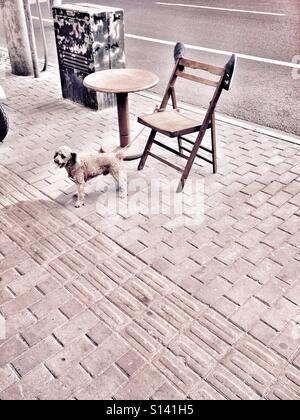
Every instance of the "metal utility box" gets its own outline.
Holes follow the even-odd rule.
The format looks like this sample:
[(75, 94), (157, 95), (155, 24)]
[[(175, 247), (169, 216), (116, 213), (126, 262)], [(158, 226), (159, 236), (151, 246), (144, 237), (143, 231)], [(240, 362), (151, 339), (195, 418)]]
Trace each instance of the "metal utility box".
[(124, 35), (124, 11), (121, 9), (91, 4), (84, 3), (80, 4), (67, 4), (53, 8), (54, 23), (62, 90), (63, 97), (95, 110), (101, 110), (115, 106), (115, 96), (112, 94), (99, 94), (87, 90), (83, 85), (83, 81), (86, 76), (94, 72), (110, 69), (114, 69), (125, 68)]

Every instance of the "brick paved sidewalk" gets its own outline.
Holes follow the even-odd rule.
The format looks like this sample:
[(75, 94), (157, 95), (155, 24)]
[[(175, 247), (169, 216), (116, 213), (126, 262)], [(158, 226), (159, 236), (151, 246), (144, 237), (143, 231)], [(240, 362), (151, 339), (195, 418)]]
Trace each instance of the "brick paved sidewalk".
[[(219, 175), (211, 175), (211, 168), (205, 165), (195, 172), (194, 178), (204, 180), (205, 215), (198, 225), (172, 225), (172, 217), (167, 215), (149, 216), (143, 212), (129, 217), (101, 213), (96, 204), (102, 200), (98, 190), (112, 183), (106, 178), (90, 184), (87, 205), (79, 211), (73, 208), (72, 195), (74, 188), (62, 171), (53, 170), (52, 155), (57, 146), (66, 143), (80, 150), (98, 150), (101, 138), (118, 136), (115, 109), (100, 115), (61, 100), (57, 74), (53, 70), (38, 80), (8, 76), (3, 84), (8, 96), (7, 104), (12, 124), (10, 136), (0, 148), (1, 159), (0, 166), (0, 312), (6, 320), (6, 339), (0, 341), (0, 399), (274, 399), (300, 399), (300, 215), (299, 147), (223, 123), (218, 123), (220, 158)], [(150, 160), (144, 172), (136, 174), (136, 162), (128, 164), (129, 178), (148, 179), (156, 175), (167, 182), (175, 176), (170, 169)], [(156, 103), (144, 97), (133, 94), (131, 107), (133, 120), (139, 112), (151, 111)]]

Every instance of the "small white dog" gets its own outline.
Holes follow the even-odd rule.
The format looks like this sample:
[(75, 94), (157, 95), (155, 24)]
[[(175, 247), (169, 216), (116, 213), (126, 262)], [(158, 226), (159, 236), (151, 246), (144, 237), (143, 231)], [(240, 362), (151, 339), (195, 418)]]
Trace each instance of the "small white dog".
[(65, 168), (69, 177), (77, 186), (78, 192), (75, 207), (79, 208), (84, 205), (85, 193), (85, 183), (90, 180), (101, 175), (106, 175), (111, 174), (117, 183), (119, 188), (121, 198), (125, 198), (127, 195), (127, 180), (126, 175), (123, 169), (123, 156), (122, 151), (114, 153), (104, 153), (101, 149), (99, 154), (89, 155), (84, 155), (80, 156), (72, 151), (68, 146), (61, 146), (54, 155), (54, 163), (60, 168)]

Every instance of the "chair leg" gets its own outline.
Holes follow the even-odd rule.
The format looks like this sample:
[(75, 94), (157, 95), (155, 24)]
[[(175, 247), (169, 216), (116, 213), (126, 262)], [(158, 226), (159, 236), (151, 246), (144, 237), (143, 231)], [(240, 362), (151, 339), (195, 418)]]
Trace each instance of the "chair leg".
[(181, 137), (178, 137), (178, 142), (179, 152), (182, 153), (183, 151), (182, 147), (183, 143), (182, 145), (182, 141)]
[(179, 184), (177, 189), (177, 193), (181, 193), (184, 189), (187, 180), (193, 165), (202, 142), (205, 135), (205, 131), (204, 131), (199, 134), (199, 135), (197, 140), (194, 146), (191, 154), (183, 173)]
[(177, 189), (177, 193), (182, 193), (184, 189), (186, 181), (187, 180), (182, 177), (179, 184)]
[(212, 118), (211, 125), (212, 123), (211, 132), (212, 145), (213, 167), (213, 173), (216, 174), (218, 170), (217, 157), (217, 145), (216, 126), (215, 113), (213, 113)]
[(152, 130), (145, 148), (143, 155), (139, 164), (138, 169), (139, 171), (143, 170), (148, 157), (152, 146), (156, 136), (157, 132), (158, 131)]

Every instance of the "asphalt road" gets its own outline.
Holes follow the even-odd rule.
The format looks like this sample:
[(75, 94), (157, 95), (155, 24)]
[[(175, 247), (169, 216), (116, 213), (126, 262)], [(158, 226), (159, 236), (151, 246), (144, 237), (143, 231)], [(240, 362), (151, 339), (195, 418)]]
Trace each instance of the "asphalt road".
[[(165, 41), (181, 41), (192, 46), (186, 53), (192, 58), (223, 66), (228, 57), (224, 52), (233, 52), (249, 56), (245, 58), (239, 58), (237, 71), (232, 91), (224, 94), (219, 104), (218, 111), (226, 115), (284, 131), (288, 133), (300, 135), (300, 68), (293, 69), (290, 64), (295, 56), (300, 55), (300, 5), (299, 0), (223, 0), (161, 0), (160, 4), (154, 0), (91, 0), (91, 3), (122, 7), (125, 11), (126, 33), (152, 39), (148, 40), (126, 37), (127, 67), (137, 67), (152, 70), (160, 76), (162, 82), (152, 92), (162, 95), (172, 68), (172, 46), (165, 45)], [(180, 99), (191, 105), (206, 106), (209, 98), (209, 89), (187, 83), (179, 91)], [(56, 53), (52, 26), (50, 22), (45, 22), (51, 63), (56, 63)], [(42, 52), (38, 25), (35, 21), (39, 52), (42, 57)], [(6, 45), (0, 28), (0, 45)], [(82, 3), (84, 0), (70, 0), (63, 3)], [(44, 3), (44, 16), (49, 19), (49, 13)], [(33, 5), (33, 15), (37, 15)]]

